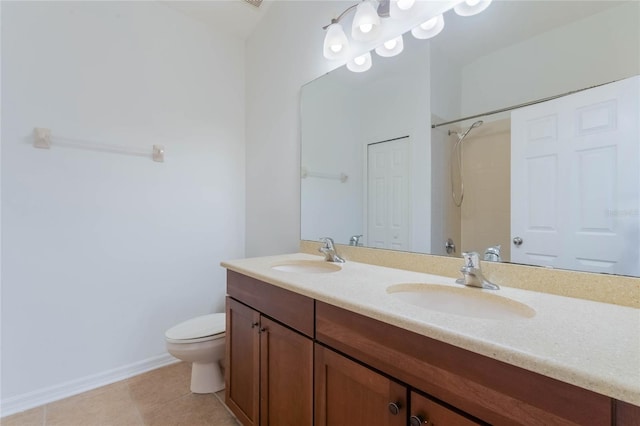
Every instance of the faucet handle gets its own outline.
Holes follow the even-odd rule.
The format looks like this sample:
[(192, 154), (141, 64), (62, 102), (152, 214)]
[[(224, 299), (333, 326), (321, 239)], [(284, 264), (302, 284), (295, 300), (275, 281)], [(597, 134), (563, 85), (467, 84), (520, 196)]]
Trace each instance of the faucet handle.
[(361, 234), (359, 235), (355, 235), (351, 236), (349, 243), (349, 245), (354, 246), (360, 246), (360, 239), (364, 236)]
[(496, 246), (488, 247), (485, 251), (484, 256), (484, 260), (487, 261), (493, 261), (500, 262), (501, 260), (501, 255), (500, 251), (501, 249), (501, 245), (494, 245)]
[(334, 242), (332, 238), (328, 237), (322, 237), (319, 239), (323, 244), (324, 242), (324, 248), (329, 249), (334, 249)]
[(346, 261), (341, 257), (339, 256), (334, 245), (333, 239), (329, 237), (324, 237), (319, 240), (325, 244), (317, 250), (325, 255), (325, 260), (331, 262), (343, 263)]
[(462, 253), (464, 260), (464, 266), (470, 268), (474, 268), (478, 269), (480, 268), (480, 264), (479, 255), (477, 252), (464, 252)]

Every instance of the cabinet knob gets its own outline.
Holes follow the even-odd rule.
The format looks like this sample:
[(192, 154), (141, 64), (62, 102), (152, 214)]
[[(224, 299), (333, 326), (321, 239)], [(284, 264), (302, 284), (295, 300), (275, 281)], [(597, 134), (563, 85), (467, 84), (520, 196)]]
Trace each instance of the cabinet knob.
[(255, 328), (256, 327), (260, 325), (258, 324), (260, 323), (256, 322), (251, 324), (251, 328)]
[(390, 402), (388, 406), (389, 410), (392, 415), (396, 415), (399, 414), (401, 407), (401, 406), (400, 402)]
[(410, 417), (410, 421), (409, 422), (410, 426), (416, 426), (427, 425), (429, 424), (428, 420), (424, 419), (422, 416), (418, 415), (414, 415)]
[(267, 331), (268, 330), (264, 327), (263, 327), (259, 329), (259, 333), (263, 333)]

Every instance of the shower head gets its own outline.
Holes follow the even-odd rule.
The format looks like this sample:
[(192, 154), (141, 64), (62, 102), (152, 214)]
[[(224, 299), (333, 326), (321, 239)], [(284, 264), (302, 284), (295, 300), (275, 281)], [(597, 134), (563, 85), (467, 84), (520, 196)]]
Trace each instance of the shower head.
[(449, 130), (448, 134), (450, 135), (455, 133), (458, 137), (461, 142), (473, 128), (479, 127), (483, 124), (483, 120), (479, 120), (475, 122), (463, 133), (462, 134), (456, 131), (453, 131)]

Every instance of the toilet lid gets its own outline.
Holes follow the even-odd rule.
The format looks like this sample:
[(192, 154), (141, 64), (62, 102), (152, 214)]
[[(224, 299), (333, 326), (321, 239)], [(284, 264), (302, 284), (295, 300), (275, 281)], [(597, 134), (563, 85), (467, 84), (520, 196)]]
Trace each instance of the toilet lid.
[(196, 317), (179, 324), (166, 331), (165, 335), (168, 339), (179, 340), (185, 340), (201, 338), (218, 334), (225, 332), (226, 322), (225, 313), (215, 313), (213, 314)]

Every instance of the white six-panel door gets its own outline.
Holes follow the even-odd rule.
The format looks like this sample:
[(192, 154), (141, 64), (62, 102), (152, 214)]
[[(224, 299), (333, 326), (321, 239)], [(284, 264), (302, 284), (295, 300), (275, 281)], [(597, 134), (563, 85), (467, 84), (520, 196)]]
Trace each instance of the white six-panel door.
[(410, 235), (410, 215), (411, 209), (410, 192), (410, 153), (409, 137), (400, 139), (372, 144), (367, 146), (367, 212), (368, 232), (367, 239), (369, 247), (384, 248), (399, 250), (409, 250), (411, 246)]
[(639, 119), (640, 77), (635, 77), (521, 109), (512, 112), (511, 228), (512, 238), (521, 238), (522, 245), (512, 244), (511, 258), (513, 262), (587, 271), (632, 275), (640, 275), (639, 201), (640, 183)]

